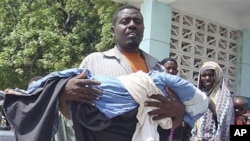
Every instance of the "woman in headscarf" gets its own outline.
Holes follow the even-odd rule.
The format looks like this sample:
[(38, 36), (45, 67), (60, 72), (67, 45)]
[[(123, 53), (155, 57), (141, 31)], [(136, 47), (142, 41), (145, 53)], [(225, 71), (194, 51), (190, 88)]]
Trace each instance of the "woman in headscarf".
[(209, 62), (204, 62), (199, 72), (197, 87), (203, 91), (206, 92), (210, 100), (209, 105), (209, 107), (202, 117), (198, 119), (193, 129), (192, 130), (192, 136), (191, 140), (200, 141), (228, 141), (230, 137), (230, 125), (234, 123), (234, 109), (231, 95), (229, 89), (228, 89), (223, 76), (223, 72), (221, 68), (216, 62), (208, 61)]

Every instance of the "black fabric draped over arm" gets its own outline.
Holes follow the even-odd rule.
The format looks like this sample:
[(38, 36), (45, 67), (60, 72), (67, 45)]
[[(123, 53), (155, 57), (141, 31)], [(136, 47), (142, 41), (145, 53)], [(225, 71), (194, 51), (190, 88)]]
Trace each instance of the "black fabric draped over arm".
[(18, 95), (6, 94), (4, 105), (4, 111), (6, 115), (7, 119), (10, 123), (10, 124), (14, 129), (17, 141), (51, 141), (52, 136), (52, 132), (55, 119), (58, 118), (58, 96), (62, 87), (64, 86), (68, 79), (63, 79), (56, 77), (47, 80), (43, 87), (38, 89), (31, 94), (27, 95)]

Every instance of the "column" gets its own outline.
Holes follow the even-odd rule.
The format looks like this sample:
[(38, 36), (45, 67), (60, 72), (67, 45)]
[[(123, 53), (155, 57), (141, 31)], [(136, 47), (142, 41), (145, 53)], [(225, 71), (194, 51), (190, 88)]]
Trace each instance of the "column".
[(168, 5), (165, 3), (158, 2), (157, 0), (145, 0), (141, 5), (141, 11), (144, 18), (144, 23), (145, 27), (144, 36), (142, 43), (140, 44), (140, 48), (146, 52), (153, 56), (160, 61), (164, 58), (169, 56), (170, 52), (170, 46), (171, 28), (172, 8)]
[(241, 45), (238, 52), (239, 52), (238, 57), (239, 62), (238, 67), (238, 72), (237, 87), (237, 91), (236, 95), (244, 96), (249, 97), (250, 97), (250, 83), (249, 85), (250, 79), (250, 54), (249, 56), (250, 50), (250, 32), (248, 31), (242, 31)]

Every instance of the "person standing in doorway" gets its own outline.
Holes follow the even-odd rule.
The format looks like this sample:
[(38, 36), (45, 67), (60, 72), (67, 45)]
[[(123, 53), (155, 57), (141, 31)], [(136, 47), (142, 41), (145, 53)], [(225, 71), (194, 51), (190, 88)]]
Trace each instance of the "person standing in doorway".
[[(183, 121), (181, 125), (175, 128), (168, 130), (168, 141), (188, 141), (191, 135), (191, 128), (189, 124), (188, 124)], [(178, 65), (176, 60), (170, 57), (169, 58), (165, 58), (161, 61), (161, 65), (164, 67), (166, 72), (173, 75), (177, 75), (178, 73)]]
[(178, 73), (178, 65), (175, 59), (168, 57), (170, 58), (165, 58), (161, 61), (161, 65), (164, 67), (166, 72), (173, 75), (177, 75)]

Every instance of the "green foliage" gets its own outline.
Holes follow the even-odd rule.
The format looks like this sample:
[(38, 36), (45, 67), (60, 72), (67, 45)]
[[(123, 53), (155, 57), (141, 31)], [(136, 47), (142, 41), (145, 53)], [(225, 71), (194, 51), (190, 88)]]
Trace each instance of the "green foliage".
[[(112, 19), (113, 14), (116, 9), (120, 6), (121, 6), (121, 4), (110, 2), (112, 1), (105, 2), (98, 0), (93, 0), (96, 4), (96, 9), (98, 9), (98, 14), (100, 17), (100, 23), (104, 26), (101, 29), (101, 42), (99, 42), (96, 46), (97, 50), (99, 51), (103, 51), (113, 47), (114, 45), (114, 40), (111, 34), (109, 33), (111, 33)], [(111, 6), (112, 5), (114, 6)], [(108, 7), (110, 8), (107, 8)]]
[(83, 57), (94, 51), (101, 51), (113, 47), (114, 43), (113, 38), (110, 34), (111, 20), (113, 12), (120, 5), (108, 0), (32, 0), (28, 1), (24, 0), (1, 0), (0, 3), (0, 70), (0, 89), (4, 89), (8, 87), (13, 88), (17, 87), (25, 89), (30, 78), (39, 75), (45, 75), (51, 72), (74, 67), (78, 67)]

